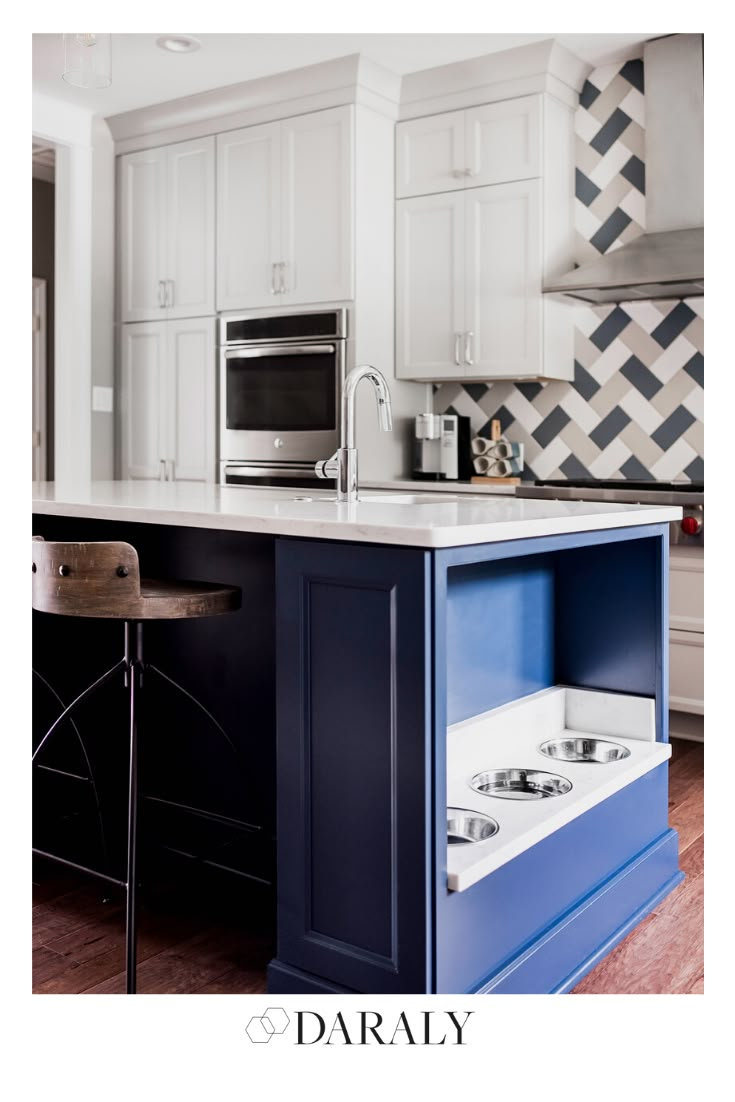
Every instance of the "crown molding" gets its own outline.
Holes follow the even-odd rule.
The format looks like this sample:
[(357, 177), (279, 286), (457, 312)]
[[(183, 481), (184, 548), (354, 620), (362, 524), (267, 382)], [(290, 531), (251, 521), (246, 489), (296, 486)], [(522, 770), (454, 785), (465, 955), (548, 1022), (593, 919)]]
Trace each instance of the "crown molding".
[(539, 42), (409, 74), (402, 79), (399, 118), (408, 119), (539, 92), (549, 92), (571, 107), (577, 106), (579, 92), (592, 67), (550, 38)]
[(397, 119), (400, 90), (400, 77), (355, 53), (345, 57), (244, 82), (108, 117), (107, 121), (119, 154), (195, 138), (352, 103), (362, 104), (392, 119)]

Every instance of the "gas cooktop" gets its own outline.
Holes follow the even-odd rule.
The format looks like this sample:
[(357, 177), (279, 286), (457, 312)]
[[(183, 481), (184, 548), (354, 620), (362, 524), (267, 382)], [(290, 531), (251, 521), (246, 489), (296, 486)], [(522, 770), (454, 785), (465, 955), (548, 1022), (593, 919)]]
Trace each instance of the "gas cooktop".
[(516, 485), (516, 497), (646, 504), (679, 505), (683, 507), (683, 519), (671, 524), (671, 542), (678, 544), (703, 545), (704, 482), (640, 480), (621, 480), (572, 479), (566, 480), (542, 479)]
[(534, 487), (544, 487), (574, 489), (581, 489), (593, 492), (606, 490), (613, 491), (639, 492), (672, 493), (703, 494), (703, 482), (684, 481), (630, 480), (579, 479), (549, 480), (540, 479), (526, 485)]

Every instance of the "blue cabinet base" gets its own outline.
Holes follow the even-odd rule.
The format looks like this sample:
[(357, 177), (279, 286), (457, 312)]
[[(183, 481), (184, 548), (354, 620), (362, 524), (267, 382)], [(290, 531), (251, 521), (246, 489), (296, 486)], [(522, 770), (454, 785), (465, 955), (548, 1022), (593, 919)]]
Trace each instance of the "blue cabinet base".
[[(669, 829), (664, 835), (621, 869), (603, 885), (516, 956), (510, 963), (467, 993), (480, 994), (559, 994), (569, 992), (675, 888), (684, 880), (684, 874), (678, 869), (678, 834)], [(353, 994), (351, 990), (287, 964), (274, 960), (268, 967), (268, 992), (275, 994)]]
[(446, 823), (448, 725), (558, 683), (655, 700), (657, 742), (667, 741), (668, 528), (662, 525), (431, 551), (279, 539), (277, 548), (278, 874), (278, 950), (269, 970), (269, 991), (280, 994), (559, 993), (571, 990), (683, 878), (678, 868), (678, 837), (668, 826), (668, 765), (659, 765), (461, 892), (448, 891)]
[(479, 994), (568, 993), (590, 971), (664, 898), (685, 878), (678, 866), (678, 834), (669, 829), (664, 835), (630, 862), (505, 966), (473, 990)]

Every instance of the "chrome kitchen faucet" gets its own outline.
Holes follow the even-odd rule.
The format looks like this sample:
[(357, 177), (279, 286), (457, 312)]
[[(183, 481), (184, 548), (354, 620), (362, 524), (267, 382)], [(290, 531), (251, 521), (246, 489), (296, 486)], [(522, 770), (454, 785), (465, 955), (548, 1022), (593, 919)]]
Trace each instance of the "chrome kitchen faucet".
[(355, 401), (357, 388), (362, 379), (369, 379), (375, 390), (378, 412), (379, 425), (382, 431), (391, 431), (393, 426), (390, 393), (386, 379), (380, 371), (370, 365), (361, 365), (352, 369), (345, 378), (342, 395), (340, 423), (340, 446), (333, 456), (326, 460), (318, 461), (315, 465), (316, 476), (323, 479), (337, 478), (337, 502), (350, 503), (358, 500), (358, 455), (355, 443)]

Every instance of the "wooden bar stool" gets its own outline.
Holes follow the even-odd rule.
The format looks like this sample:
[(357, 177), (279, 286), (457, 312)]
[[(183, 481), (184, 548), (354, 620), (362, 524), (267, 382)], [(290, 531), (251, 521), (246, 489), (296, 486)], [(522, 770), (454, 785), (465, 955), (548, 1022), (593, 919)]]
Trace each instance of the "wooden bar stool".
[[(201, 582), (141, 579), (136, 549), (125, 542), (68, 543), (44, 541), (42, 537), (32, 537), (33, 573), (32, 605), (35, 610), (52, 614), (120, 620), (124, 626), (124, 653), (120, 660), (73, 700), (48, 729), (33, 754), (34, 763), (49, 739), (82, 703), (117, 674), (122, 673), (129, 698), (130, 735), (126, 880), (123, 881), (36, 848), (34, 853), (126, 888), (126, 993), (135, 994), (137, 930), (136, 887), (138, 779), (137, 754), (138, 732), (137, 699), (141, 689), (143, 669), (158, 676), (184, 695), (206, 714), (232, 749), (236, 749), (222, 727), (194, 696), (155, 666), (143, 662), (143, 625), (146, 620), (188, 619), (225, 614), (240, 608), (241, 592), (238, 587)], [(89, 769), (89, 761), (76, 725), (72, 724), (80, 741)], [(41, 678), (59, 702), (61, 697)]]

